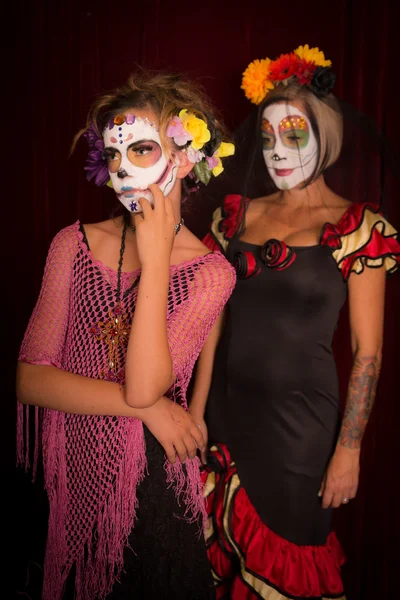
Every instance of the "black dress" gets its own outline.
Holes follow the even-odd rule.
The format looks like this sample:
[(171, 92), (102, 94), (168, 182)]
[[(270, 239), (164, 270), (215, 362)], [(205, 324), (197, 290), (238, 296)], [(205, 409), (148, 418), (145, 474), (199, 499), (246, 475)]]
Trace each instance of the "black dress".
[(205, 489), (210, 525), (205, 537), (218, 599), (251, 600), (262, 597), (277, 600), (344, 598), (341, 570), (344, 558), (338, 539), (331, 529), (331, 509), (323, 509), (318, 494), (326, 468), (334, 450), (339, 430), (339, 387), (332, 347), (332, 339), (347, 292), (347, 280), (351, 272), (362, 273), (365, 267), (384, 268), (391, 274), (400, 266), (400, 247), (396, 231), (379, 212), (379, 206), (352, 204), (337, 224), (324, 224), (319, 245), (292, 248), (277, 240), (268, 240), (262, 247), (240, 240), (237, 233), (247, 202), (238, 195), (229, 195), (214, 213), (211, 229), (203, 242), (212, 250), (220, 249), (236, 267), (238, 281), (227, 306), (227, 321), (217, 349), (207, 409), (207, 420), (211, 444)]
[[(210, 439), (227, 444), (235, 461), (240, 480), (262, 520), (277, 534), (294, 543), (304, 545), (324, 544), (330, 531), (331, 511), (322, 509), (318, 494), (323, 474), (335, 445), (339, 420), (339, 394), (337, 374), (332, 349), (332, 338), (341, 308), (346, 298), (346, 285), (328, 246), (294, 247), (296, 257), (290, 267), (281, 271), (264, 266), (256, 277), (239, 280), (228, 304), (228, 322), (217, 351), (207, 414)], [(240, 251), (251, 251), (261, 264), (261, 247), (234, 239), (228, 247), (228, 257), (233, 263), (235, 254)]]

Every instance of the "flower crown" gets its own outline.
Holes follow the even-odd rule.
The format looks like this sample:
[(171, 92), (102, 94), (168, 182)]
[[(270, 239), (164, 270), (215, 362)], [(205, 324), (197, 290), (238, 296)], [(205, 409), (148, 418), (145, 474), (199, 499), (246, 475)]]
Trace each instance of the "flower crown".
[[(215, 144), (211, 143), (211, 134), (206, 122), (186, 109), (182, 109), (179, 114), (173, 117), (167, 129), (166, 135), (174, 140), (175, 144), (187, 153), (189, 159), (194, 165), (193, 171), (196, 178), (204, 184), (208, 184), (212, 175), (217, 176), (224, 170), (221, 159), (234, 154), (235, 149), (232, 143), (221, 142), (215, 151)], [(95, 184), (99, 186), (111, 184), (106, 160), (103, 155), (104, 143), (93, 122), (84, 134), (89, 146), (89, 152), (85, 168), (88, 181), (94, 179)], [(111, 130), (114, 125), (120, 125), (124, 123), (131, 124), (138, 120), (144, 121), (155, 127), (154, 123), (131, 114), (119, 114), (109, 121), (108, 126)]]
[(252, 61), (244, 72), (241, 87), (250, 101), (257, 105), (261, 103), (270, 91), (280, 85), (287, 85), (295, 79), (299, 84), (307, 86), (317, 97), (322, 98), (330, 93), (334, 86), (336, 77), (331, 68), (331, 61), (325, 59), (324, 53), (317, 48), (311, 48), (307, 45), (299, 47), (289, 54), (283, 54), (273, 61), (268, 58)]

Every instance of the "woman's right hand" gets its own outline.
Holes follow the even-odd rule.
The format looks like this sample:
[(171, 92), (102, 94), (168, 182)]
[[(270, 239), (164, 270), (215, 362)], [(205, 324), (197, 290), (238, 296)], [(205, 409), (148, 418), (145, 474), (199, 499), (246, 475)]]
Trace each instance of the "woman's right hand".
[(200, 456), (202, 464), (205, 465), (207, 464), (207, 456), (208, 434), (208, 429), (204, 417), (197, 414), (189, 408), (189, 412), (197, 426), (200, 430), (203, 436), (204, 442), (205, 442), (204, 449), (200, 451)]
[(192, 459), (196, 456), (198, 448), (204, 454), (206, 447), (206, 443), (199, 427), (188, 412), (178, 404), (165, 397), (161, 397), (154, 405), (143, 410), (143, 416), (140, 417), (142, 421), (163, 447), (170, 463), (174, 464), (178, 455), (180, 462), (185, 462), (186, 458)]
[(169, 271), (170, 258), (175, 236), (175, 219), (172, 201), (169, 196), (165, 196), (156, 184), (150, 184), (149, 189), (153, 195), (154, 203), (153, 209), (149, 201), (144, 198), (139, 199), (142, 209), (142, 213), (134, 214), (134, 225), (136, 229), (136, 235), (139, 258), (142, 268), (148, 265), (158, 264), (160, 261), (168, 266), (168, 273)]

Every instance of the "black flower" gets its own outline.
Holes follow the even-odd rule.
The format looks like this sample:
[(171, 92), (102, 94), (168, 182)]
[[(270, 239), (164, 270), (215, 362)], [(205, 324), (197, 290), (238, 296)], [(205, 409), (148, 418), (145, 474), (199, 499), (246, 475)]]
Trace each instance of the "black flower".
[(330, 67), (324, 67), (318, 66), (315, 70), (312, 79), (310, 87), (312, 91), (318, 98), (322, 98), (329, 94), (332, 90), (335, 84), (336, 78), (335, 74)]

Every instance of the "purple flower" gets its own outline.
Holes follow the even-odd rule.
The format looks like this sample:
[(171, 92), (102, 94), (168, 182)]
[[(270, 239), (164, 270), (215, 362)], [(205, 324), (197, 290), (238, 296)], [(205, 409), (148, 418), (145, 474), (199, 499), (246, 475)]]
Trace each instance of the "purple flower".
[(83, 135), (86, 139), (88, 143), (89, 147), (91, 147), (95, 146), (95, 145), (98, 140), (102, 141), (93, 123), (92, 123), (89, 128), (87, 128)]
[(187, 149), (187, 155), (190, 161), (194, 164), (198, 163), (199, 162), (204, 159), (204, 154), (202, 151), (193, 149), (190, 145)]
[(89, 181), (94, 180), (94, 183), (98, 186), (105, 185), (109, 179), (109, 173), (106, 160), (103, 155), (104, 145), (102, 138), (99, 135), (93, 123), (92, 123), (88, 129), (83, 134), (88, 143), (89, 149), (88, 157), (84, 168), (87, 172), (87, 180)]
[(206, 157), (207, 163), (210, 170), (211, 168), (211, 170), (217, 166), (218, 166), (218, 158), (214, 155), (210, 157)]

